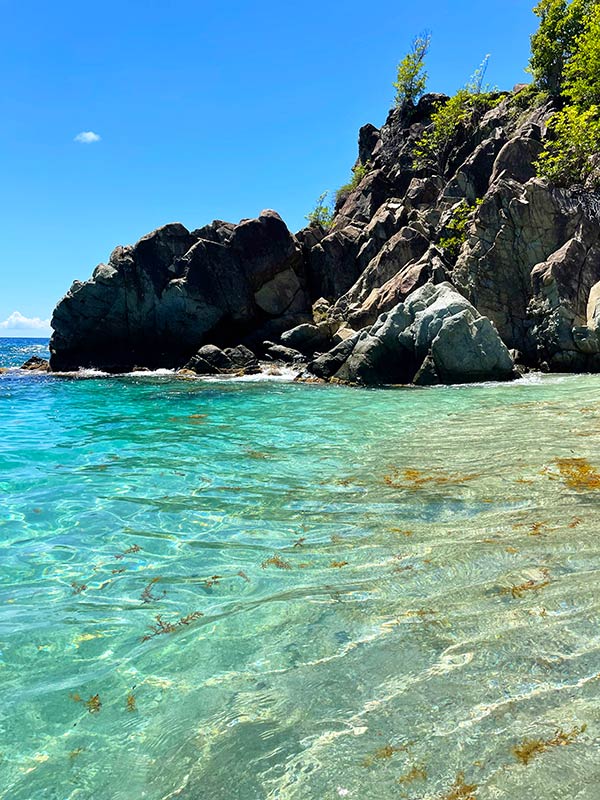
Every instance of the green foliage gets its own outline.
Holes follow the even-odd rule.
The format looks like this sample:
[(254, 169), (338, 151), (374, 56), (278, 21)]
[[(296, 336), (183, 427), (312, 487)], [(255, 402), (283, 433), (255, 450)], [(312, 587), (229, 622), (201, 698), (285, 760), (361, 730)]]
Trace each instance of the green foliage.
[[(568, 43), (558, 40), (562, 48), (560, 57), (554, 62), (557, 70), (556, 81), (568, 103), (561, 111), (554, 115), (549, 124), (549, 138), (536, 165), (538, 174), (546, 178), (556, 185), (567, 187), (577, 184), (584, 184), (587, 188), (600, 189), (600, 2), (588, 0), (572, 0), (566, 11), (562, 31), (570, 18), (568, 30)], [(544, 0), (547, 14), (558, 9), (557, 0)], [(542, 17), (541, 32), (545, 22)]]
[(537, 32), (531, 37), (531, 51), (530, 70), (538, 87), (555, 95), (559, 94), (562, 88), (565, 66), (573, 53), (577, 38), (582, 32), (585, 21), (593, 7), (599, 4), (596, 0), (540, 0), (533, 11), (540, 19), (540, 25)]
[(531, 83), (517, 93), (512, 95), (510, 103), (511, 107), (520, 111), (528, 111), (545, 103), (549, 100), (550, 96), (548, 92), (540, 89), (535, 83)]
[(399, 108), (405, 104), (412, 104), (424, 94), (427, 83), (428, 75), (425, 69), (425, 60), (431, 44), (431, 34), (426, 32), (416, 37), (413, 41), (410, 51), (399, 64), (397, 70), (397, 78), (393, 85), (396, 90), (395, 105)]
[(316, 202), (314, 209), (307, 215), (305, 217), (309, 222), (310, 225), (326, 228), (331, 227), (333, 221), (334, 213), (331, 202), (328, 201), (329, 191), (324, 191), (319, 197)]
[(443, 249), (445, 254), (451, 262), (455, 263), (467, 237), (467, 228), (475, 208), (481, 204), (482, 200), (478, 199), (472, 207), (465, 200), (454, 209), (451, 221), (448, 224), (445, 229), (446, 235), (439, 240), (439, 246)]
[(455, 95), (437, 109), (432, 116), (432, 127), (423, 134), (415, 146), (415, 163), (417, 167), (434, 169), (443, 175), (451, 152), (458, 133), (462, 127), (467, 132), (484, 112), (495, 106), (501, 99), (492, 91), (480, 91), (487, 66), (487, 57), (464, 88), (459, 90)]
[(359, 163), (352, 168), (352, 178), (348, 183), (343, 185), (336, 191), (335, 197), (336, 205), (344, 196), (355, 190), (371, 169), (370, 161), (365, 164)]
[(600, 105), (600, 2), (597, 2), (586, 20), (582, 31), (576, 40), (573, 55), (566, 64), (564, 71), (564, 95), (574, 104), (585, 109)]
[(600, 171), (598, 167), (598, 159), (600, 155), (600, 107), (592, 106), (586, 111), (570, 104), (552, 118), (549, 128), (551, 137), (536, 164), (538, 173), (558, 186), (568, 186), (581, 183), (595, 189), (600, 188)]

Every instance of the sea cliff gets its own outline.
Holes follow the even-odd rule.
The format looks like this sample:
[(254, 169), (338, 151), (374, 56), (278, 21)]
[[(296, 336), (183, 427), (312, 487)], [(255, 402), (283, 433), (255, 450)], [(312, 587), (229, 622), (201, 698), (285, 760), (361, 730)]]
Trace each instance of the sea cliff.
[(422, 139), (433, 127), (432, 118), (451, 98), (431, 93), (393, 109), (381, 129), (369, 124), (360, 129), (354, 175), (361, 178), (339, 193), (334, 212), (324, 225), (316, 221), (294, 235), (274, 210), (236, 224), (219, 221), (192, 231), (175, 222), (146, 235), (135, 245), (115, 248), (107, 263), (98, 265), (89, 281), (74, 283), (52, 316), (51, 369), (60, 371), (90, 366), (117, 372), (143, 367), (186, 368), (198, 373), (230, 372), (253, 368), (256, 358), (293, 363), (307, 376), (368, 384), (417, 382), (424, 384), (510, 378), (528, 367), (553, 371), (600, 371), (600, 256), (599, 193), (581, 184), (561, 189), (536, 175), (536, 162), (548, 137), (548, 123), (557, 109), (557, 100), (521, 84), (508, 93), (490, 93), (473, 106), (468, 121), (458, 125), (437, 163), (422, 158)]

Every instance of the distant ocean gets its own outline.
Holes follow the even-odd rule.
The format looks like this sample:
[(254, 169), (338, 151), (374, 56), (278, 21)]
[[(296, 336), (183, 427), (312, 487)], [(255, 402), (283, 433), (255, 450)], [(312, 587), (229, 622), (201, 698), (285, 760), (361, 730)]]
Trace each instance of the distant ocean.
[(49, 343), (48, 338), (5, 338), (0, 337), (0, 367), (17, 367), (22, 365), (30, 356), (34, 355), (48, 359), (50, 355), (48, 347)]
[[(205, 381), (162, 374), (81, 379), (15, 371), (0, 374), (0, 798), (6, 800), (326, 800), (466, 799), (567, 798), (597, 800), (600, 729), (599, 631), (600, 593), (600, 376), (533, 376), (513, 384), (396, 390), (367, 390), (276, 381)], [(0, 366), (18, 366), (31, 355), (48, 356), (46, 339), (2, 339)]]

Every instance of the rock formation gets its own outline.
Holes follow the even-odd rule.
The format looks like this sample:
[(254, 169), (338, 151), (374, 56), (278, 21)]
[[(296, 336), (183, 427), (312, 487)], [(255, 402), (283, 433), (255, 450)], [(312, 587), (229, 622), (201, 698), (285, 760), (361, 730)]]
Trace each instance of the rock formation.
[[(393, 109), (381, 130), (369, 124), (360, 130), (358, 163), (364, 176), (355, 188), (339, 196), (331, 228), (312, 225), (293, 235), (274, 211), (235, 225), (218, 221), (191, 233), (179, 224), (166, 225), (131, 247), (119, 247), (85, 284), (76, 282), (54, 311), (51, 368), (57, 370), (89, 366), (123, 370), (138, 366), (184, 367), (197, 371), (236, 370), (245, 359), (227, 350), (243, 344), (254, 356), (293, 363), (309, 362), (312, 373), (322, 378), (364, 383), (411, 382), (422, 384), (512, 377), (512, 351), (526, 366), (554, 370), (600, 370), (600, 197), (581, 188), (557, 189), (535, 176), (535, 167), (554, 108), (551, 100), (530, 107), (519, 86), (511, 93), (498, 94), (480, 108), (470, 126), (459, 129), (443, 164), (423, 167), (415, 155), (415, 144), (430, 127), (432, 113), (449, 98), (427, 94), (416, 104)], [(224, 356), (202, 354), (205, 345), (217, 347)]]

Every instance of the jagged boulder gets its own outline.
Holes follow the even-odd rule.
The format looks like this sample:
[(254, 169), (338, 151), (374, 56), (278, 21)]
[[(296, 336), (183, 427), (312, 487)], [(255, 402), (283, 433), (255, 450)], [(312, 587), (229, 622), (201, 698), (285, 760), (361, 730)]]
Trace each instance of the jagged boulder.
[(48, 360), (42, 358), (37, 356), (31, 356), (21, 367), (22, 370), (36, 372), (48, 372), (50, 368)]
[(61, 370), (89, 366), (123, 370), (134, 366), (182, 366), (208, 339), (219, 345), (235, 344), (264, 326), (280, 323), (279, 332), (309, 316), (310, 305), (300, 244), (275, 212), (266, 210), (256, 219), (244, 220), (237, 225), (218, 221), (191, 233), (181, 224), (167, 225), (144, 237), (134, 246), (116, 248), (108, 263), (97, 267), (91, 279), (83, 283), (76, 281), (55, 309), (52, 319), (51, 368)]
[(190, 361), (183, 366), (185, 370), (192, 371), (199, 375), (236, 374), (242, 373), (251, 374), (259, 371), (259, 363), (252, 351), (241, 345), (223, 350), (213, 345), (202, 346)]
[(416, 382), (422, 385), (437, 383), (458, 383), (488, 380), (509, 380), (516, 376), (513, 359), (489, 319), (483, 317), (448, 281), (437, 285), (429, 283), (412, 293), (406, 300), (380, 316), (373, 326), (339, 345), (330, 352), (311, 363), (308, 368), (319, 377), (366, 385)]

